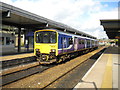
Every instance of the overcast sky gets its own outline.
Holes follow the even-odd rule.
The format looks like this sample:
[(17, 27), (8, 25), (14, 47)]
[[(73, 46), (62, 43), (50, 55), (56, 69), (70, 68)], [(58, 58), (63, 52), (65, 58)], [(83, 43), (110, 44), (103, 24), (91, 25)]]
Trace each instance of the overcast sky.
[(63, 23), (76, 29), (82, 31), (98, 38), (107, 38), (107, 36), (104, 31), (102, 26), (100, 26), (100, 19), (118, 19), (118, 1), (120, 0), (0, 0), (1, 1), (12, 5), (28, 11), (36, 14), (47, 18), (55, 21)]

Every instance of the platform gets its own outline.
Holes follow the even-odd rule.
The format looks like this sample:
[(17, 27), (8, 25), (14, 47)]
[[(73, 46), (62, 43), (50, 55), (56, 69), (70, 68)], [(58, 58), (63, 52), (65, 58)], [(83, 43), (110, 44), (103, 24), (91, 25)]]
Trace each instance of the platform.
[(25, 53), (23, 54), (10, 55), (0, 57), (2, 58), (0, 61), (6, 61), (14, 59), (18, 59), (23, 58), (30, 57), (34, 56), (34, 53)]
[(96, 90), (98, 88), (108, 88), (112, 90), (113, 88), (117, 90), (120, 90), (120, 85), (118, 85), (118, 81), (119, 83), (120, 81), (118, 77), (118, 67), (120, 70), (119, 64), (120, 66), (120, 60), (119, 62), (120, 54), (120, 47), (108, 47), (105, 51), (98, 59), (90, 69), (85, 75), (82, 79), (81, 82), (80, 82), (75, 86), (73, 90), (75, 90), (79, 88), (79, 89), (82, 88), (92, 88)]
[(10, 55), (0, 57), (1, 58), (0, 61), (0, 69), (5, 69), (9, 67), (14, 67), (12, 66), (20, 65), (24, 63), (27, 63), (36, 61), (36, 59), (34, 53), (24, 53), (20, 54)]

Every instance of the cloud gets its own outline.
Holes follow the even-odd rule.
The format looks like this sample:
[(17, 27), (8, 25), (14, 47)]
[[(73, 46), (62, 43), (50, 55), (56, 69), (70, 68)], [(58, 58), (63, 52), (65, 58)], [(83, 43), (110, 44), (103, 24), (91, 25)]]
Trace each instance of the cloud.
[(100, 19), (117, 19), (118, 17), (118, 12), (117, 8), (114, 8), (108, 11), (105, 10), (105, 8), (109, 8), (110, 7), (106, 4), (102, 5), (99, 0), (13, 0), (15, 1), (7, 0), (0, 0), (2, 1), (15, 6), (31, 12), (47, 18), (63, 23), (68, 25), (79, 30), (87, 33), (97, 37), (100, 38), (102, 37), (103, 38), (107, 37), (104, 31), (102, 26), (100, 26)]

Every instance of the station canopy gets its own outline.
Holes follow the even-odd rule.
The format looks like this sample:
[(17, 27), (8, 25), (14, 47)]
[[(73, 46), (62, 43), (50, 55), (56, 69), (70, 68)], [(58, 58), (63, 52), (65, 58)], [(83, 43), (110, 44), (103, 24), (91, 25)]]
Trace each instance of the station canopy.
[(1, 20), (3, 25), (7, 25), (14, 26), (20, 28), (26, 28), (30, 29), (37, 30), (45, 28), (52, 28), (68, 32), (77, 34), (78, 35), (79, 35), (90, 38), (96, 39), (96, 37), (92, 36), (81, 31), (79, 31), (67, 25), (51, 20), (38, 15), (32, 13), (21, 9), (13, 6), (11, 5), (5, 4), (7, 3), (0, 2), (0, 12), (2, 16)]
[(106, 33), (110, 40), (111, 39), (120, 39), (120, 19), (108, 19), (110, 20), (107, 19), (105, 20), (99, 20), (101, 21), (101, 25), (103, 25), (104, 29), (105, 32), (106, 30)]

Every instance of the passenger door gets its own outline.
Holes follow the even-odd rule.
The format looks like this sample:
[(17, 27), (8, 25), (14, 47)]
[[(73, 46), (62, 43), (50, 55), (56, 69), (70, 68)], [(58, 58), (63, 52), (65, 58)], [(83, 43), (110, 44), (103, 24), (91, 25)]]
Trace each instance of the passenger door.
[(74, 37), (74, 50), (77, 50), (78, 48), (78, 38), (76, 37)]
[(62, 37), (62, 50), (63, 54), (65, 52), (67, 52), (67, 41), (66, 37)]

